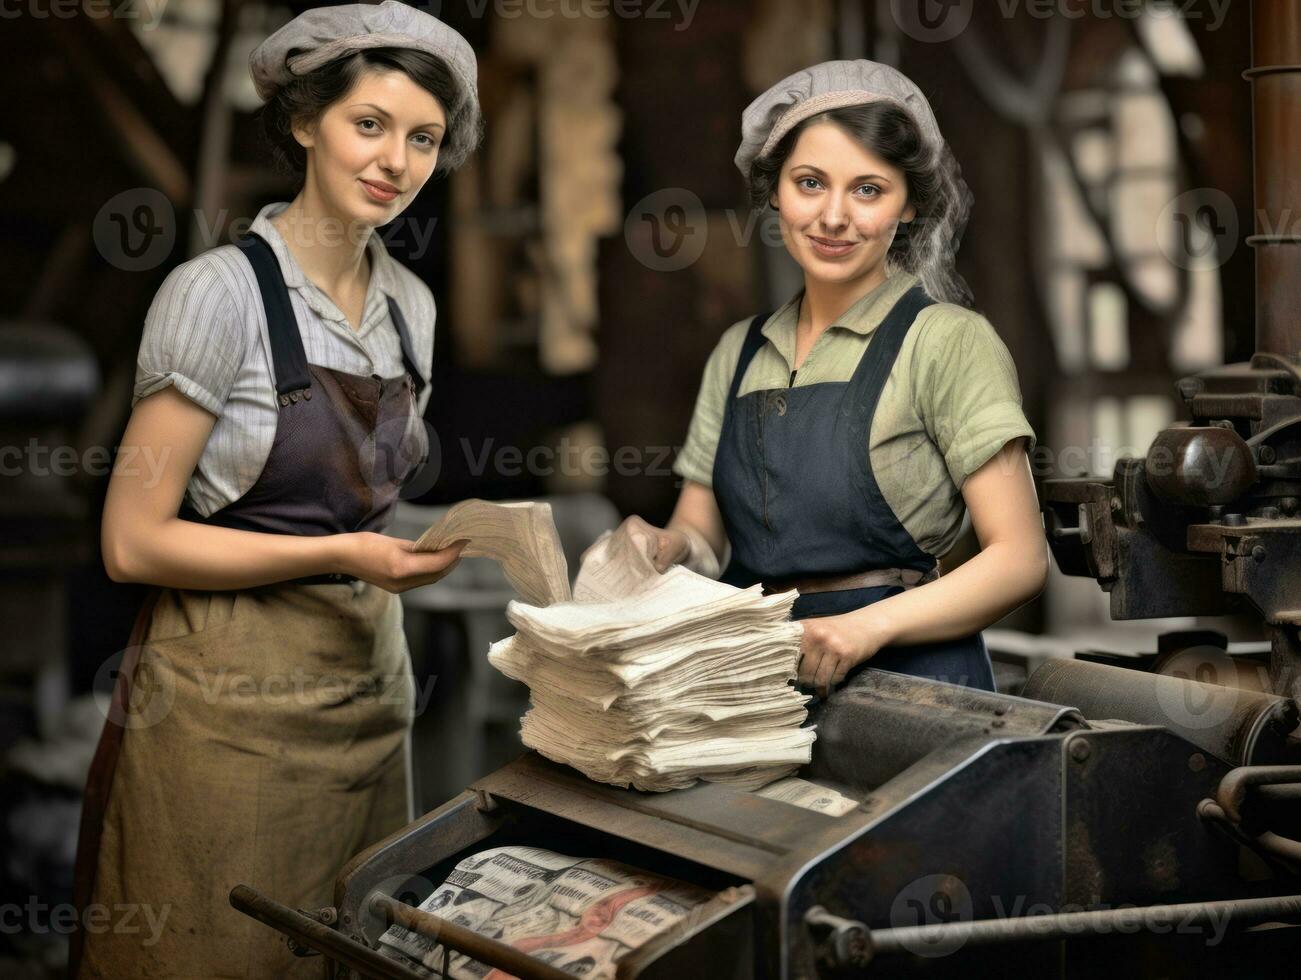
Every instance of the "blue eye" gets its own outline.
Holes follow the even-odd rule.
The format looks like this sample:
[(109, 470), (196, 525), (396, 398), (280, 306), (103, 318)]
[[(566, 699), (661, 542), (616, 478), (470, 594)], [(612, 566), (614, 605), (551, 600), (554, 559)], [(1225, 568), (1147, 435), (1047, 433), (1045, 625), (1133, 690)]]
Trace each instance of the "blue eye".
[(877, 196), (882, 192), (874, 185), (867, 184), (869, 185), (863, 185), (858, 188), (859, 191), (871, 191), (872, 194), (866, 196)]
[[(798, 179), (797, 184), (807, 190), (813, 190), (820, 186), (820, 185), (816, 178), (808, 177)], [(812, 184), (812, 187), (806, 186)]]
[[(358, 121), (357, 126), (363, 127), (363, 131), (368, 134), (375, 134), (380, 129), (376, 120), (368, 117)], [(428, 134), (424, 133), (420, 133), (416, 136), (426, 141), (421, 145), (428, 149), (436, 149), (441, 145), (440, 141), (436, 140)], [(369, 123), (371, 128), (366, 128)]]

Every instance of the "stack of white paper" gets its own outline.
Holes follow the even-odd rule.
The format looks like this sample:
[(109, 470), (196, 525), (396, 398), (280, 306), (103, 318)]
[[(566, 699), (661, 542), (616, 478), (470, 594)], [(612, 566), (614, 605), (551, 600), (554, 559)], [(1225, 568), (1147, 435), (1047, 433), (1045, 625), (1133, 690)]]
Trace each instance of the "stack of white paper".
[(802, 627), (788, 619), (795, 592), (763, 596), (758, 586), (743, 591), (676, 566), (664, 574), (652, 576), (631, 597), (601, 602), (563, 602), (543, 607), (511, 602), (506, 614), (519, 633), (492, 646), (488, 659), (504, 673), (530, 685), (532, 706), (521, 722), (523, 742), (547, 757), (571, 765), (594, 780), (646, 790), (680, 789), (700, 779), (729, 782), (750, 790), (787, 775), (810, 760), (814, 731), (801, 727), (808, 699), (789, 685), (796, 668)]

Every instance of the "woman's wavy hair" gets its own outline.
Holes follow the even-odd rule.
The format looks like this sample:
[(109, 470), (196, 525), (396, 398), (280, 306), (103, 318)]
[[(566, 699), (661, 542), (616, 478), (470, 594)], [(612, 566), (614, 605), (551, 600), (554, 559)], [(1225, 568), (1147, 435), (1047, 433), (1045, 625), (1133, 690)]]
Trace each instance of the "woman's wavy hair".
[(435, 173), (446, 173), (459, 167), (482, 140), (483, 122), (475, 99), (464, 97), (454, 76), (443, 60), (425, 52), (406, 48), (371, 48), (341, 57), (278, 88), (261, 109), (259, 114), (276, 170), (302, 183), (306, 173), (306, 151), (293, 136), (292, 128), (295, 123), (308, 126), (315, 124), (329, 107), (347, 94), (366, 71), (376, 69), (402, 71), (437, 99), (447, 115), (447, 129), (442, 138)]
[(891, 102), (880, 101), (829, 110), (801, 121), (779, 141), (768, 156), (754, 159), (747, 179), (754, 209), (768, 208), (778, 185), (780, 172), (804, 128), (819, 122), (832, 122), (865, 148), (905, 173), (908, 198), (917, 211), (911, 223), (900, 223), (886, 257), (888, 274), (900, 269), (916, 274), (928, 294), (935, 300), (971, 307), (972, 293), (953, 265), (968, 218), (973, 198), (946, 143), (935, 149), (924, 143), (912, 115)]

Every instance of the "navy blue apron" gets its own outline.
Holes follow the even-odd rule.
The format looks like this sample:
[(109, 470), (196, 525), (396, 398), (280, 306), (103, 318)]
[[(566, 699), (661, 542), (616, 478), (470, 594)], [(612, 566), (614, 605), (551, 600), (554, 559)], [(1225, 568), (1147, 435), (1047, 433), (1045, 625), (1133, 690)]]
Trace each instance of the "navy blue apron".
[[(850, 380), (756, 391), (737, 398), (747, 367), (766, 340), (761, 331), (766, 317), (758, 316), (751, 322), (729, 390), (713, 471), (713, 489), (733, 553), (721, 580), (742, 588), (762, 582), (847, 576), (876, 569), (897, 568), (930, 573), (937, 559), (920, 548), (895, 515), (876, 484), (868, 452), (870, 428), (880, 396), (909, 328), (920, 311), (934, 302), (918, 284), (902, 296), (878, 326)], [(851, 671), (846, 681), (868, 666), (994, 691), (992, 665), (980, 632), (950, 641), (886, 647)], [(904, 591), (899, 584), (802, 594), (793, 603), (793, 619), (843, 614)]]

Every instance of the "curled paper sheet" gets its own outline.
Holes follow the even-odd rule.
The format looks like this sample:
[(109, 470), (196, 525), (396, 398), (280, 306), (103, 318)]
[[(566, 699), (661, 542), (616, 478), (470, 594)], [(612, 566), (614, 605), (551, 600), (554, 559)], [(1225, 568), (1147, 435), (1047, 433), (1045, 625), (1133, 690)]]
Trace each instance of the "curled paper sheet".
[(607, 602), (629, 597), (651, 586), (660, 577), (650, 558), (654, 543), (643, 535), (634, 534), (625, 524), (615, 531), (606, 531), (582, 556), (579, 573), (574, 587), (574, 600), (581, 602)]
[(470, 542), (462, 552), (463, 557), (488, 557), (500, 563), (507, 578), (523, 599), (531, 605), (542, 606), (571, 600), (567, 565), (549, 504), (530, 501), (499, 504), (471, 498), (453, 505), (443, 517), (423, 533), (414, 546), (416, 551), (435, 551), (461, 540)]

